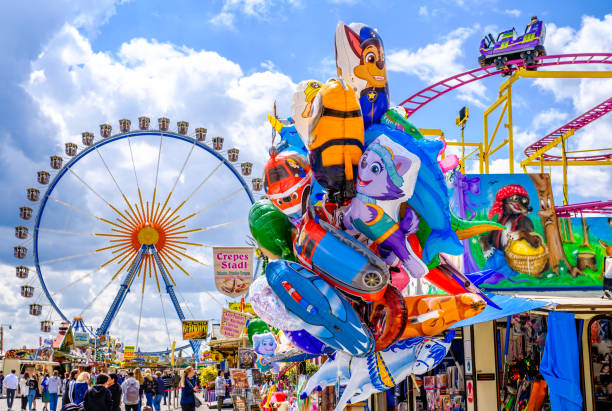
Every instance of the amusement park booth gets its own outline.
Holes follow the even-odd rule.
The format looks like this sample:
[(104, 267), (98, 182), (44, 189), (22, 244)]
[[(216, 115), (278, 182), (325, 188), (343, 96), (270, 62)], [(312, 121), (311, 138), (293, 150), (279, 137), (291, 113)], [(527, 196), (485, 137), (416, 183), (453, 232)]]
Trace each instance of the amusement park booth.
[(41, 355), (37, 356), (38, 349), (22, 349), (18, 350), (8, 350), (5, 354), (2, 369), (5, 375), (9, 375), (11, 370), (15, 370), (17, 375), (21, 375), (25, 372), (32, 373), (32, 372), (47, 373), (52, 374), (54, 369), (59, 369), (60, 364), (56, 361), (52, 361), (52, 349), (50, 353), (44, 353)]

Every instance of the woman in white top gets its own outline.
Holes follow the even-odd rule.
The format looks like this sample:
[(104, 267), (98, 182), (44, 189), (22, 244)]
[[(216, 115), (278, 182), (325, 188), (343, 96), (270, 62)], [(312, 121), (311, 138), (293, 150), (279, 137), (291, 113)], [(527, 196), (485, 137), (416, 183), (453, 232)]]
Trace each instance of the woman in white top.
[(19, 380), (18, 390), (17, 394), (21, 399), (21, 410), (24, 411), (27, 409), (27, 405), (28, 395), (29, 389), (27, 385), (27, 381), (29, 377), (28, 373), (24, 373)]

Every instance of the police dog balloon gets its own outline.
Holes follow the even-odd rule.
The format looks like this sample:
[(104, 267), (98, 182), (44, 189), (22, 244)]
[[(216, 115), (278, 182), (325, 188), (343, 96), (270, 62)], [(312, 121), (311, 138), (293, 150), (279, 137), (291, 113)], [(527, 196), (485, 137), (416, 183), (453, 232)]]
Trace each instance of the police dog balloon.
[(382, 40), (376, 30), (361, 23), (352, 23), (348, 26), (339, 21), (336, 31), (335, 39), (337, 75), (356, 91), (361, 107), (365, 129), (373, 123), (378, 123), (381, 117), (389, 107), (389, 96), (384, 49)]

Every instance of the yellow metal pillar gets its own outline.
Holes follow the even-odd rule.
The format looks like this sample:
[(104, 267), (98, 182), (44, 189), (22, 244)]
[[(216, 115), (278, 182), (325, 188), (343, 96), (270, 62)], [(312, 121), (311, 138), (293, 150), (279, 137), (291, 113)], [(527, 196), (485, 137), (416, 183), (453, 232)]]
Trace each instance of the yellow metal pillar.
[(567, 159), (566, 146), (565, 139), (561, 139), (562, 151), (562, 162), (563, 184), (564, 205), (568, 205), (568, 193), (567, 170), (568, 162), (567, 164)]
[(465, 147), (464, 132), (464, 128), (462, 125), (461, 130), (461, 141), (462, 145), (461, 147), (462, 153), (460, 165), (460, 170), (461, 174), (465, 174)]
[(510, 83), (507, 90), (507, 102), (506, 104), (507, 106), (508, 124), (505, 125), (508, 129), (508, 139), (509, 161), (509, 166), (510, 174), (514, 174), (514, 164), (513, 141), (513, 127), (512, 108), (511, 83)]

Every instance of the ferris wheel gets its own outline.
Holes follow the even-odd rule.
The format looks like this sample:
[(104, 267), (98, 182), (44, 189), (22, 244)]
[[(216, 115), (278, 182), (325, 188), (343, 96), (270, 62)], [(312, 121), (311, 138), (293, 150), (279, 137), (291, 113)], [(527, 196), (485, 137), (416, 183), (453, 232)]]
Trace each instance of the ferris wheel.
[[(179, 319), (210, 319), (210, 305), (224, 305), (214, 293), (211, 252), (206, 250), (214, 245), (244, 245), (248, 235), (248, 225), (245, 217), (254, 199), (252, 192), (262, 191), (261, 178), (252, 178), (249, 185), (245, 179), (252, 175), (253, 163), (246, 161), (239, 163), (239, 148), (224, 149), (224, 137), (217, 136), (207, 141), (207, 128), (196, 128), (193, 136), (188, 133), (189, 122), (179, 120), (176, 132), (169, 131), (170, 119), (163, 117), (158, 119), (158, 130), (151, 130), (149, 117), (138, 117), (139, 130), (132, 131), (130, 119), (119, 119), (119, 133), (113, 135), (111, 124), (100, 124), (100, 138), (96, 140), (92, 132), (82, 132), (82, 145), (65, 143), (65, 156), (54, 155), (50, 157), (51, 172), (42, 170), (37, 173), (37, 186), (25, 189), (30, 205), (21, 207), (19, 212), (22, 223), (15, 228), (15, 235), (22, 242), (14, 247), (14, 256), (20, 260), (15, 275), (22, 280), (20, 296), (31, 300), (28, 313), (41, 319), (40, 331), (50, 332), (55, 318), (68, 322), (77, 317), (84, 318), (89, 332), (98, 336), (107, 334), (113, 324), (119, 322), (112, 330), (113, 335), (136, 331), (135, 343), (138, 348), (143, 330), (164, 330), (170, 343), (171, 328), (177, 334), (180, 323), (167, 320), (172, 307)], [(192, 351), (197, 352), (200, 343), (190, 340)]]

